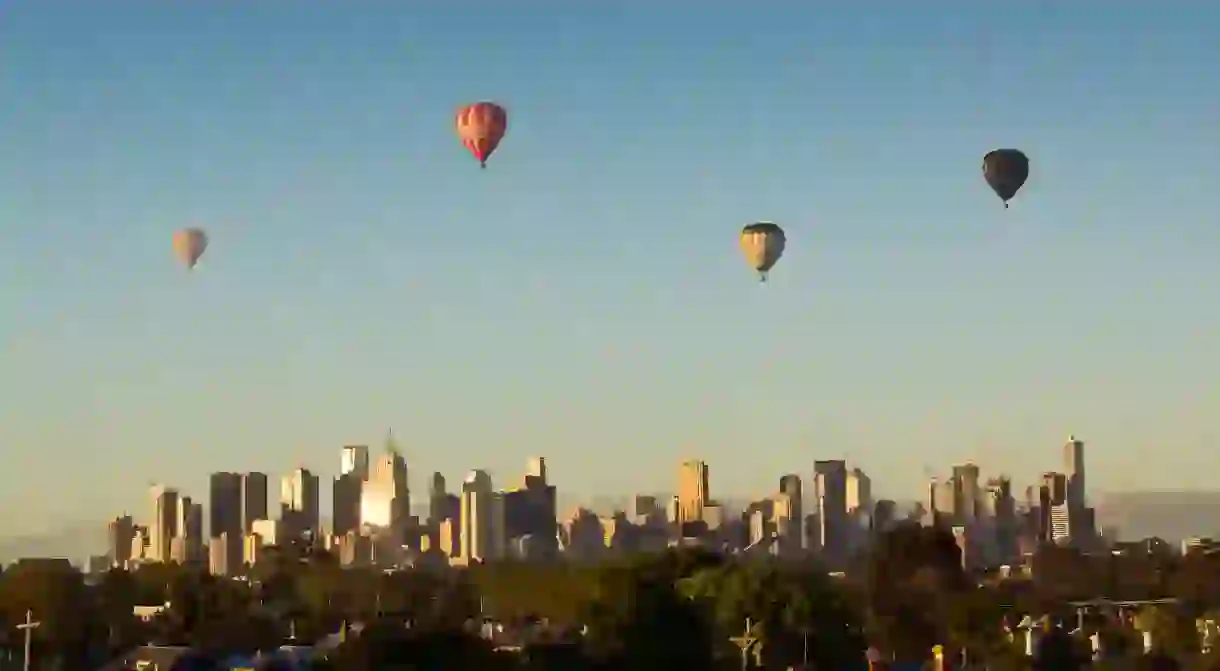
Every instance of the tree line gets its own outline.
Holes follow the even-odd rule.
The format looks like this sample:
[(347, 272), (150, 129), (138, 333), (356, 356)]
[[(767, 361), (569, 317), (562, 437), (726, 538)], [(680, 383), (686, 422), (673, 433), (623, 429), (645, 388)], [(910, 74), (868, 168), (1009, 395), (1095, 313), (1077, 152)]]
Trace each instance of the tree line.
[[(21, 659), (25, 633), (16, 627), (30, 611), (40, 624), (33, 637), (34, 668), (90, 669), (140, 644), (175, 644), (226, 655), (274, 649), (290, 639), (305, 645), (358, 622), (364, 627), (329, 655), (335, 668), (688, 668), (695, 669), (742, 668), (744, 642), (751, 668), (863, 669), (870, 645), (889, 659), (919, 664), (927, 660), (934, 645), (942, 646), (952, 658), (986, 663), (988, 668), (1029, 668), (1022, 636), (1013, 629), (1026, 616), (1064, 622), (1066, 628), (1094, 632), (1133, 659), (1143, 652), (1136, 633), (1113, 618), (1080, 615), (1074, 602), (1092, 599), (1134, 600), (1175, 598), (1176, 604), (1142, 609), (1142, 628), (1155, 627), (1158, 652), (1199, 669), (1220, 668), (1220, 662), (1203, 655), (1195, 620), (1220, 612), (1220, 556), (1199, 552), (1181, 556), (1155, 551), (1135, 555), (1084, 555), (1067, 548), (1044, 547), (1034, 555), (1027, 571), (1015, 569), (1009, 574), (966, 572), (951, 532), (907, 523), (881, 536), (845, 575), (830, 574), (812, 561), (780, 561), (684, 549), (601, 564), (504, 562), (456, 569), (430, 567), (390, 572), (343, 568), (329, 552), (298, 546), (272, 548), (244, 581), (210, 576), (202, 565), (154, 564), (87, 577), (62, 564), (18, 563), (0, 574), (0, 644), (11, 658)], [(1087, 656), (1076, 635), (1064, 649), (1059, 668), (1072, 668)], [(146, 623), (134, 615), (134, 606), (169, 605)], [(1047, 635), (1044, 650), (1057, 639)]]

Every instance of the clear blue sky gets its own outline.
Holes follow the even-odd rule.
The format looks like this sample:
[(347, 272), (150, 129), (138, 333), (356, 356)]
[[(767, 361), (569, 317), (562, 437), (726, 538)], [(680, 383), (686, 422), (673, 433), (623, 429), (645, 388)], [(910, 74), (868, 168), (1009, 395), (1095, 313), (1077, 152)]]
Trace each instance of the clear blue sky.
[[(500, 485), (517, 481), (529, 454), (544, 454), (562, 491), (589, 496), (671, 488), (677, 461), (696, 455), (710, 460), (713, 494), (764, 495), (784, 472), (810, 473), (813, 459), (847, 457), (871, 472), (882, 495), (915, 497), (926, 469), (968, 459), (1026, 481), (1060, 465), (1058, 447), (1070, 431), (1089, 441), (1090, 489), (1213, 486), (1220, 415), (1220, 236), (1214, 189), (1220, 182), (1220, 17), (1208, 3), (1093, 3), (837, 2), (703, 4), (665, 3), (489, 3), (81, 2), (26, 0), (0, 10), (0, 497), (5, 533), (147, 509), (145, 486), (155, 479), (203, 495), (207, 471), (307, 467), (331, 476), (344, 442), (376, 442), (393, 426), (422, 491), (426, 472), (490, 468)], [(457, 105), (482, 99), (501, 101), (510, 111), (510, 133), (483, 173), (451, 130)], [(766, 287), (756, 284), (735, 246), (740, 225), (771, 218), (789, 230), (789, 249)], [(981, 181), (981, 154), (998, 146), (1021, 147), (1033, 158), (1033, 178), (1007, 213)], [(195, 274), (182, 272), (168, 251), (171, 231), (194, 223), (208, 228), (214, 243)]]

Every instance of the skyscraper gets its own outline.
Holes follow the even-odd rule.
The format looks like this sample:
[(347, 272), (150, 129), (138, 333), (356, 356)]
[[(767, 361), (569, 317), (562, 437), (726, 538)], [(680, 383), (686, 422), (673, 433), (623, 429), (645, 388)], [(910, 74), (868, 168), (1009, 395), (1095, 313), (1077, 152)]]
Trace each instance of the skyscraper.
[(434, 525), (438, 525), (446, 519), (457, 519), (460, 515), (460, 496), (448, 494), (446, 480), (442, 473), (437, 472), (433, 474), (429, 492), (429, 522)]
[(966, 524), (974, 521), (979, 509), (981, 493), (980, 480), (980, 468), (971, 462), (953, 467), (952, 479), (953, 493), (953, 519), (955, 524)]
[(865, 472), (858, 468), (854, 468), (847, 474), (846, 487), (846, 505), (848, 513), (855, 513), (859, 511), (866, 513), (872, 513), (872, 502), (871, 479)]
[(256, 472), (249, 472), (242, 475), (241, 516), (242, 532), (246, 534), (252, 533), (254, 522), (258, 520), (270, 519), (268, 507), (269, 497), (268, 477), (266, 473)]
[(360, 508), (361, 524), (403, 532), (403, 526), (410, 514), (410, 507), (407, 462), (391, 445), (387, 445), (385, 453), (377, 458), (370, 466), (367, 478), (362, 486)]
[(848, 526), (846, 492), (847, 470), (844, 460), (817, 460), (814, 465), (815, 485), (818, 507), (817, 511), (820, 527), (820, 548), (826, 562), (832, 566), (837, 565), (843, 560), (848, 549)]
[(320, 524), (319, 478), (307, 469), (299, 468), (281, 478), (281, 517), (292, 536), (316, 535)]
[(369, 457), (369, 449), (367, 445), (351, 445), (343, 447), (341, 459), (341, 475), (353, 474), (355, 478), (362, 481), (368, 478), (370, 462)]
[(337, 476), (333, 481), (332, 518), (333, 532), (340, 536), (359, 529), (361, 525), (361, 502), (363, 487), (363, 482), (353, 471)]
[(203, 536), (203, 517), (202, 504), (193, 502), (191, 497), (181, 495), (178, 508), (177, 538), (182, 540), (179, 544), (180, 550), (175, 553), (174, 560), (179, 561), (197, 561), (202, 558)]
[(149, 557), (152, 561), (163, 562), (169, 562), (171, 554), (172, 540), (178, 534), (177, 524), (179, 519), (179, 494), (177, 490), (163, 485), (154, 485), (151, 491), (153, 506), (153, 515), (150, 527), (150, 538)]
[(1085, 476), (1085, 457), (1084, 442), (1071, 435), (1063, 447), (1064, 463), (1064, 473), (1067, 479), (1067, 500), (1069, 508), (1084, 510), (1086, 499)]
[(790, 515), (785, 521), (787, 529), (777, 529), (777, 533), (786, 540), (782, 542), (793, 549), (803, 549), (805, 536), (802, 483), (799, 474), (786, 474), (780, 478), (779, 488), (780, 494), (788, 497)]
[(703, 520), (703, 508), (710, 502), (709, 479), (709, 470), (706, 462), (699, 460), (688, 460), (681, 464), (679, 471), (678, 493), (680, 522), (691, 522)]
[[(241, 558), (241, 544), (236, 540), (243, 535), (242, 507), (243, 501), (243, 479), (241, 473), (229, 472), (211, 473), (209, 481), (209, 500), (208, 531), (212, 554), (218, 555), (217, 561), (228, 567), (240, 566)], [(221, 545), (216, 544), (216, 539), (227, 535), (231, 542)]]
[(526, 485), (528, 488), (530, 479), (534, 479), (543, 484), (547, 484), (547, 470), (545, 457), (530, 457), (528, 461), (525, 477), (527, 481)]
[(107, 535), (108, 539), (108, 555), (113, 565), (123, 566), (131, 557), (132, 540), (135, 536), (135, 526), (133, 518), (129, 514), (116, 518), (109, 523)]
[(496, 534), (493, 528), (496, 513), (494, 500), (495, 496), (490, 475), (484, 470), (475, 470), (470, 473), (463, 484), (460, 509), (460, 557), (467, 562), (480, 561), (496, 558), (498, 554), (493, 547)]

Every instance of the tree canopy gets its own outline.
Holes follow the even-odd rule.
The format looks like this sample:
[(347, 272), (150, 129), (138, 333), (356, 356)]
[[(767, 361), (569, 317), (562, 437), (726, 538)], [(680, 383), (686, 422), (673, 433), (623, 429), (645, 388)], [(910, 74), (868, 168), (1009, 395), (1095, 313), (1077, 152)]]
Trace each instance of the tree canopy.
[[(358, 622), (364, 625), (329, 656), (335, 667), (434, 668), (456, 664), (487, 668), (740, 668), (742, 653), (736, 643), (748, 632), (753, 640), (746, 660), (763, 668), (862, 668), (870, 645), (888, 659), (922, 664), (936, 644), (955, 657), (986, 661), (994, 668), (1023, 668), (1023, 618), (1048, 624), (1033, 661), (1088, 658), (1088, 637), (1095, 633), (1109, 651), (1142, 655), (1144, 630), (1155, 632), (1156, 655), (1205, 665), (1203, 622), (1212, 620), (1210, 639), (1216, 643), (1220, 610), (1220, 556), (1197, 552), (1186, 555), (1085, 555), (1067, 548), (1041, 547), (1024, 570), (1016, 566), (1010, 575), (966, 572), (953, 536), (944, 530), (911, 524), (883, 533), (846, 575), (830, 574), (814, 560), (791, 561), (681, 549), (598, 564), (502, 562), (457, 569), (431, 567), (391, 572), (341, 567), (330, 553), (289, 547), (273, 551), (243, 579), (216, 577), (197, 565), (154, 564), (87, 577), (61, 562), (31, 561), (11, 566), (0, 575), (0, 644), (16, 659), (22, 654), (24, 634), (16, 628), (29, 611), (41, 625), (33, 631), (34, 668), (90, 669), (126, 650), (148, 643), (187, 645), (216, 656), (268, 651), (290, 641), (308, 644)], [(1081, 600), (1177, 600), (1140, 607), (1080, 607)], [(147, 622), (136, 616), (135, 606), (164, 607)]]

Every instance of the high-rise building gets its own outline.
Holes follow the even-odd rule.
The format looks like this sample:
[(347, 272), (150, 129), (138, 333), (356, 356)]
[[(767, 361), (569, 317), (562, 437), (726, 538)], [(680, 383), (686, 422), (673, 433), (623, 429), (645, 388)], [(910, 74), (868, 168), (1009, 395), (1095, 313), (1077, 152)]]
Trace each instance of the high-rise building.
[(203, 534), (203, 519), (202, 504), (193, 502), (191, 497), (181, 495), (178, 508), (177, 534), (175, 540), (179, 549), (172, 553), (174, 561), (185, 562), (202, 560)]
[(242, 475), (241, 514), (241, 529), (243, 534), (252, 533), (254, 522), (261, 520), (270, 519), (269, 510), (269, 479), (267, 473), (255, 472), (249, 472)]
[(529, 480), (532, 479), (539, 481), (543, 484), (547, 484), (547, 470), (545, 458), (536, 456), (529, 459), (525, 476), (527, 481), (525, 486), (529, 486)]
[(281, 495), (280, 499), (281, 519), (291, 535), (298, 537), (309, 534), (316, 537), (320, 524), (319, 478), (307, 469), (299, 468), (281, 478)]
[(680, 522), (690, 522), (701, 521), (703, 517), (703, 508), (710, 502), (709, 479), (709, 470), (706, 462), (699, 460), (688, 460), (681, 464), (679, 471), (678, 493)]
[(160, 562), (168, 562), (171, 556), (172, 540), (178, 533), (177, 524), (179, 520), (179, 494), (177, 490), (163, 485), (155, 485), (151, 492), (153, 504), (153, 517), (150, 526), (149, 560)]
[(343, 447), (341, 461), (341, 475), (353, 474), (356, 479), (363, 481), (368, 478), (370, 465), (369, 454), (369, 447), (365, 445), (351, 445)]
[(367, 479), (362, 486), (360, 507), (361, 525), (365, 525), (402, 532), (410, 513), (408, 470), (406, 461), (391, 445), (387, 445), (386, 452), (371, 463)]
[(217, 472), (211, 474), (209, 480), (209, 499), (208, 532), (211, 538), (219, 537), (223, 532), (231, 532), (234, 536), (242, 531), (242, 477), (240, 473), (230, 472)]
[(1085, 443), (1072, 435), (1068, 439), (1063, 448), (1064, 462), (1064, 473), (1067, 479), (1067, 501), (1070, 507), (1084, 509), (1086, 500), (1085, 477)]
[(460, 496), (448, 493), (446, 480), (442, 473), (437, 472), (433, 474), (429, 492), (429, 523), (435, 527), (448, 518), (456, 520), (460, 517)]
[(503, 502), (503, 532), (507, 543), (513, 544), (527, 554), (522, 558), (540, 558), (553, 556), (558, 550), (556, 538), (557, 526), (556, 503), (556, 488), (545, 481), (546, 470), (544, 458), (534, 457), (528, 462), (523, 487), (501, 492), (499, 496)]
[[(217, 472), (210, 475), (209, 482), (209, 512), (208, 516), (209, 562), (214, 555), (217, 566), (232, 567), (240, 564), (240, 545), (235, 539), (243, 537), (243, 476), (238, 472)], [(232, 540), (226, 544), (218, 544), (217, 539), (225, 535)]]
[(846, 463), (842, 460), (819, 460), (814, 463), (815, 487), (818, 507), (817, 512), (820, 529), (820, 549), (826, 562), (833, 566), (842, 563), (849, 548), (846, 489), (847, 475)]
[(973, 522), (978, 514), (981, 496), (980, 479), (980, 468), (971, 462), (963, 465), (954, 466), (951, 480), (953, 488), (953, 506), (952, 515), (955, 524), (968, 524)]
[(497, 534), (493, 528), (496, 522), (496, 505), (494, 501), (496, 497), (489, 474), (481, 469), (470, 472), (463, 484), (460, 511), (460, 558), (466, 562), (483, 561), (495, 558), (498, 554), (493, 546)]
[(799, 474), (787, 474), (781, 477), (779, 485), (779, 493), (788, 497), (789, 515), (785, 522), (786, 528), (777, 530), (778, 534), (786, 540), (783, 542), (795, 549), (802, 549), (804, 545), (805, 533), (803, 527), (804, 519), (802, 482)]
[(867, 513), (872, 513), (872, 502), (871, 479), (865, 472), (858, 468), (852, 468), (847, 475), (846, 486), (846, 504), (848, 514), (854, 514), (858, 512)]
[(136, 528), (132, 517), (127, 515), (116, 518), (109, 523), (107, 532), (108, 542), (108, 555), (113, 565), (123, 566), (132, 556), (131, 551), (136, 532)]
[(363, 487), (363, 481), (353, 472), (348, 472), (333, 479), (332, 518), (333, 532), (337, 537), (359, 530), (361, 523), (361, 502)]

